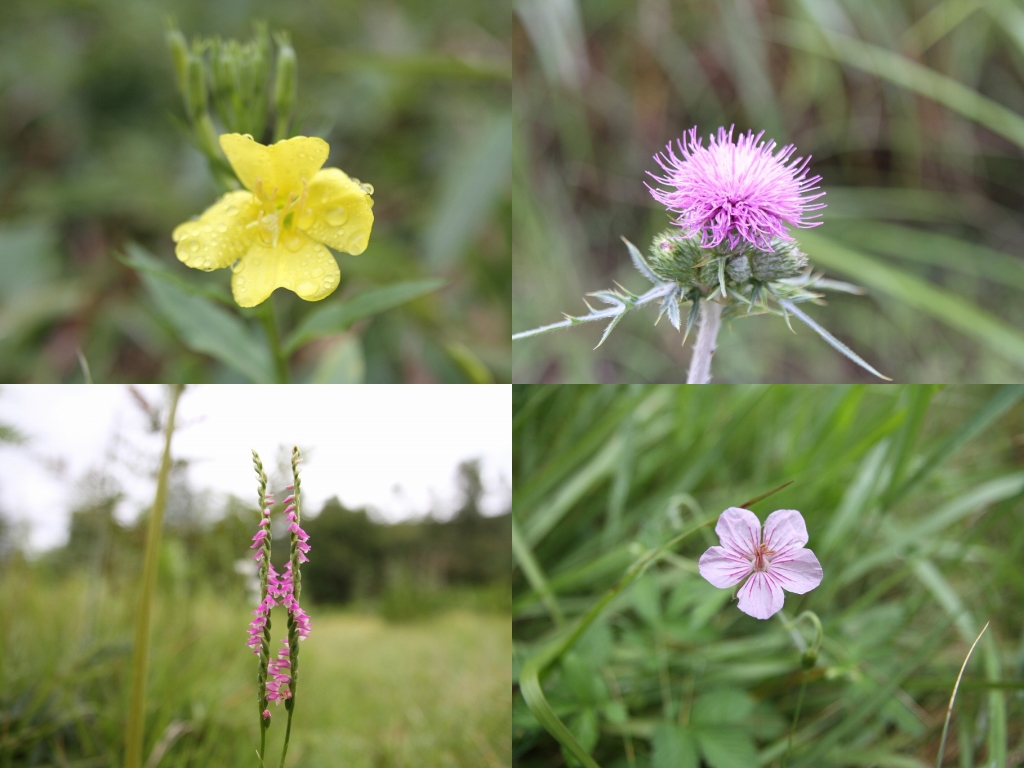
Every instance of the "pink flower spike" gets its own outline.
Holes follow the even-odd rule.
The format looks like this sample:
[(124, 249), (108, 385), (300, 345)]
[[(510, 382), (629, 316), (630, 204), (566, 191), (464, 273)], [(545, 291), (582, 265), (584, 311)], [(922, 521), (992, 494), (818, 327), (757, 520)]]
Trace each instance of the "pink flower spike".
[(262, 714), (263, 718), (267, 720), (270, 720), (271, 716), (271, 714), (269, 710), (264, 710)]
[(701, 557), (699, 563), (699, 573), (715, 587), (726, 588), (735, 586), (750, 576), (737, 593), (739, 610), (758, 619), (767, 619), (783, 608), (784, 590), (797, 594), (809, 592), (822, 582), (823, 569), (812, 551), (804, 548), (809, 536), (802, 516), (797, 510), (778, 510), (769, 515), (764, 525), (763, 536), (759, 519), (749, 510), (732, 507), (723, 512), (715, 528), (722, 545), (709, 548)]
[(288, 505), (289, 504), (295, 499), (294, 495), (293, 494), (288, 496), (282, 501), (282, 504)]
[(286, 485), (286, 490), (291, 491), (295, 490), (294, 489), (294, 485), (288, 485), (287, 487)]
[(785, 225), (808, 228), (820, 225), (809, 212), (824, 209), (825, 203), (811, 203), (826, 193), (816, 192), (821, 176), (808, 177), (810, 157), (791, 158), (796, 151), (794, 144), (777, 150), (775, 141), (762, 141), (763, 131), (755, 135), (751, 130), (733, 140), (733, 128), (719, 128), (706, 148), (694, 127), (654, 158), (664, 172), (663, 177), (648, 173), (655, 181), (670, 188), (665, 190), (647, 186), (653, 197), (678, 216), (675, 222), (688, 238), (699, 237), (701, 247), (714, 248), (725, 242), (732, 251), (747, 243), (761, 250), (772, 251), (772, 239), (792, 240)]

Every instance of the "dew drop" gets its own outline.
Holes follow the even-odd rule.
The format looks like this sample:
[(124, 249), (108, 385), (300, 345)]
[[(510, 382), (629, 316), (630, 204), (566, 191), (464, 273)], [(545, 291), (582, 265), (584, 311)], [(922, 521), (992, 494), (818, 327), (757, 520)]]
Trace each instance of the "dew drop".
[(228, 227), (224, 224), (221, 224), (217, 226), (217, 231), (222, 234), (227, 232)]
[(233, 205), (228, 205), (225, 209), (225, 214), (230, 216), (231, 215), (235, 215), (238, 211), (237, 207)]
[(312, 276), (317, 278), (321, 277), (324, 273), (323, 268), (319, 267), (312, 270)]
[(296, 292), (300, 295), (306, 294), (306, 295), (314, 293), (316, 291), (316, 287), (314, 283), (308, 281), (304, 281), (296, 287)]
[(186, 246), (189, 252), (193, 253), (197, 253), (200, 248), (198, 241), (194, 240), (190, 240)]
[(348, 215), (346, 209), (342, 206), (338, 206), (338, 207), (326, 210), (323, 215), (325, 220), (330, 226), (339, 227), (347, 221)]
[(368, 195), (374, 195), (374, 188), (371, 184), (365, 183), (359, 183), (360, 188)]

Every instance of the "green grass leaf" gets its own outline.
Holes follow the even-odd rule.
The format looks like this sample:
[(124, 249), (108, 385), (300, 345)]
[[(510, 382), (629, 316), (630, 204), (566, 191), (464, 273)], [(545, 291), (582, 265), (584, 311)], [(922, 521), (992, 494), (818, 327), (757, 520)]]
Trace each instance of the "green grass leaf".
[(801, 243), (813, 262), (841, 272), (866, 285), (932, 317), (980, 342), (1006, 359), (1024, 368), (1024, 334), (960, 296), (933, 285), (922, 279), (815, 233), (805, 232), (800, 235)]
[(1024, 143), (1024, 119), (1012, 111), (955, 80), (902, 55), (833, 31), (823, 27), (816, 27), (794, 20), (780, 20), (776, 28), (779, 41), (787, 45), (838, 61), (885, 79), (890, 82), (933, 100), (1023, 147)]
[(185, 346), (194, 351), (210, 355), (255, 383), (269, 383), (274, 381), (274, 369), (269, 351), (263, 340), (252, 333), (243, 320), (205, 298), (186, 292), (170, 281), (165, 281), (158, 273), (146, 271), (139, 274), (158, 313), (171, 325)]
[(368, 290), (344, 301), (330, 301), (309, 313), (285, 343), (285, 352), (290, 354), (312, 340), (345, 331), (359, 320), (391, 309), (439, 289), (445, 285), (445, 280), (435, 278), (416, 281), (397, 283)]

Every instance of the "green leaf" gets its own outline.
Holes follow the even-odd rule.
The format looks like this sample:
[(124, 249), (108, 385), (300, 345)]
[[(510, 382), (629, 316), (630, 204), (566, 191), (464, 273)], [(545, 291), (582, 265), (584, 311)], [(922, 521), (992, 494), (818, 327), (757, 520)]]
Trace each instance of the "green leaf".
[[(698, 768), (698, 759), (694, 737), (690, 731), (680, 726), (670, 723), (660, 723), (655, 729), (652, 740), (653, 755), (652, 768)], [(756, 761), (750, 764), (756, 765)]]
[(749, 768), (758, 764), (757, 753), (751, 736), (741, 728), (733, 726), (700, 726), (693, 729), (705, 761), (713, 768)]
[(285, 344), (285, 350), (288, 355), (314, 339), (344, 331), (357, 321), (393, 308), (445, 286), (445, 280), (432, 278), (423, 280), (391, 284), (366, 291), (342, 302), (335, 301), (317, 308), (307, 315)]
[(463, 372), (471, 384), (494, 384), (494, 378), (491, 372), (479, 357), (467, 346), (460, 342), (448, 342), (444, 347), (447, 353)]
[(706, 693), (696, 699), (691, 714), (691, 722), (695, 725), (716, 725), (735, 724), (744, 722), (753, 710), (754, 704), (750, 697), (746, 692), (736, 689), (724, 689)]
[(158, 312), (170, 323), (185, 345), (195, 351), (210, 355), (256, 383), (269, 383), (274, 381), (273, 366), (270, 354), (264, 343), (252, 334), (241, 319), (204, 298), (187, 293), (171, 282), (166, 282), (153, 272), (141, 272), (140, 277)]
[(139, 273), (149, 274), (163, 282), (173, 286), (182, 291), (192, 295), (207, 298), (230, 307), (235, 307), (236, 305), (230, 293), (222, 288), (212, 285), (208, 287), (200, 286), (177, 273), (165, 262), (157, 258), (137, 244), (132, 242), (126, 246), (126, 254), (114, 254), (117, 260)]
[(1024, 367), (1024, 334), (960, 296), (933, 285), (918, 277), (884, 264), (860, 252), (840, 245), (815, 233), (802, 232), (801, 244), (814, 262), (847, 274), (856, 280), (929, 315), (946, 324), (974, 338), (1012, 362)]

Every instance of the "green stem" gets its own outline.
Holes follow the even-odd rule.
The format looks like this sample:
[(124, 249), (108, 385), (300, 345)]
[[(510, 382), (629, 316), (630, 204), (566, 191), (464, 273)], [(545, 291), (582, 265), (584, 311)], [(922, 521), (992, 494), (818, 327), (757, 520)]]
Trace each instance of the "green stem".
[[(266, 726), (261, 722), (261, 746), (258, 754), (260, 762), (260, 768), (265, 768), (264, 760), (263, 756), (265, 751), (265, 744)], [(262, 715), (261, 718), (262, 721)]]
[(277, 378), (277, 383), (289, 383), (288, 358), (281, 344), (273, 301), (273, 297), (268, 297), (261, 307), (260, 316), (263, 324), (274, 361)]
[(166, 504), (168, 480), (171, 464), (170, 450), (177, 406), (184, 385), (174, 385), (171, 389), (171, 401), (165, 429), (165, 440), (156, 493), (150, 516), (145, 550), (140, 599), (135, 628), (132, 688), (125, 740), (126, 745), (125, 768), (140, 768), (142, 759), (145, 712), (146, 677), (152, 605), (156, 581), (158, 560), (164, 512)]
[(288, 707), (288, 717), (284, 742), (280, 765), (279, 768), (283, 768), (285, 764), (285, 760), (288, 748), (290, 736), (290, 732), (292, 721), (292, 717), (293, 707)]
[(807, 683), (808, 676), (806, 670), (802, 674), (802, 681), (800, 691), (792, 725), (786, 752), (782, 761), (782, 768), (784, 768), (789, 753), (792, 747), (792, 744), (795, 733)]

